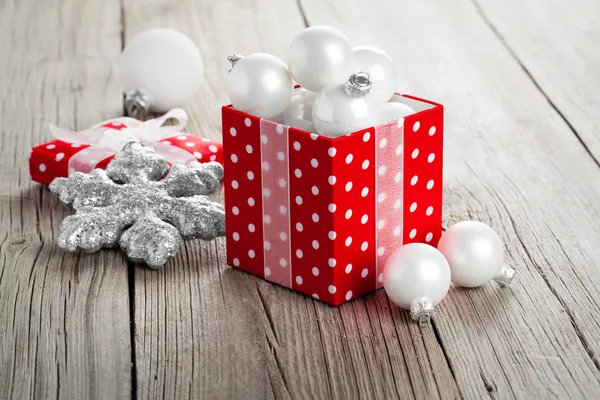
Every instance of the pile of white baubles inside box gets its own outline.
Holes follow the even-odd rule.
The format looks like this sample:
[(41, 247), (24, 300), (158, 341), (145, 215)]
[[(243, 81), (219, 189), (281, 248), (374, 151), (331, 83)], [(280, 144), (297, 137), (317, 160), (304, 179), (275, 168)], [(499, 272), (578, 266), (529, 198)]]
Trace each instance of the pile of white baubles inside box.
[[(288, 50), (288, 64), (269, 54), (257, 53), (246, 56), (230, 56), (228, 91), (233, 107), (243, 112), (329, 137), (339, 137), (362, 129), (400, 119), (414, 112), (409, 106), (392, 100), (397, 82), (397, 74), (392, 60), (384, 51), (372, 46), (354, 46), (339, 30), (326, 26), (314, 26), (304, 30), (293, 39)], [(294, 79), (302, 88), (294, 89)]]

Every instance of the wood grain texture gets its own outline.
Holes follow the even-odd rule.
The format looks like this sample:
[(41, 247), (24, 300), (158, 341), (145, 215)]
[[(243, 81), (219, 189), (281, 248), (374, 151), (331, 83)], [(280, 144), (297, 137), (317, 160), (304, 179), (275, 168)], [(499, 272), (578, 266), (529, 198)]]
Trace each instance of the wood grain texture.
[[(310, 24), (331, 24), (345, 31), (353, 41), (380, 44), (402, 67), (403, 91), (435, 99), (446, 105), (445, 188), (445, 225), (464, 219), (477, 219), (490, 224), (501, 233), (507, 248), (508, 260), (519, 268), (519, 280), (509, 290), (500, 290), (492, 284), (477, 290), (454, 289), (443, 303), (435, 326), (462, 396), (468, 398), (553, 398), (595, 398), (600, 388), (597, 352), (599, 332), (598, 253), (598, 212), (592, 204), (599, 194), (600, 170), (561, 117), (480, 15), (470, 1), (402, 3), (402, 12), (393, 12), (393, 3), (385, 1), (346, 1), (343, 6), (331, 1), (302, 0), (302, 5)], [(359, 24), (360, 20), (377, 21), (376, 25)]]
[[(190, 242), (179, 256), (159, 272), (136, 267), (134, 274), (135, 355), (137, 375), (137, 395), (141, 398), (281, 398), (290, 395), (270, 345), (267, 333), (270, 326), (260, 299), (257, 285), (264, 288), (269, 285), (225, 266), (224, 239), (212, 243)], [(186, 107), (191, 117), (189, 133), (220, 139), (220, 107), (228, 102), (225, 87), (225, 57), (232, 52), (247, 53), (262, 50), (281, 55), (290, 36), (302, 27), (294, 3), (285, 1), (286, 13), (295, 12), (286, 18), (287, 30), (272, 2), (244, 3), (236, 2), (154, 1), (131, 1), (124, 3), (126, 40), (142, 29), (161, 26), (177, 29), (188, 35), (201, 48), (205, 63), (205, 84), (199, 95)], [(276, 35), (273, 25), (284, 28)]]
[(43, 2), (27, 1), (0, 1), (0, 45), (5, 53), (0, 59), (0, 262), (0, 397), (17, 399), (34, 398), (128, 398), (131, 394), (131, 371), (128, 290), (126, 264), (119, 253), (107, 251), (91, 256), (68, 255), (57, 249), (54, 243), (60, 221), (71, 212), (62, 207), (46, 188), (29, 180), (27, 156), (32, 146), (48, 140), (47, 124), (51, 122), (70, 128), (83, 128), (119, 112), (122, 105), (120, 92), (113, 81), (114, 61), (120, 50), (119, 7), (117, 1), (89, 2), (52, 0)]
[(600, 3), (593, 0), (563, 1), (549, 1), (537, 0), (525, 2), (515, 0), (505, 1), (501, 3), (488, 0), (472, 0), (477, 7), (481, 16), (513, 55), (524, 70), (538, 86), (553, 107), (559, 112), (570, 128), (582, 141), (600, 164), (600, 95), (598, 91), (600, 84), (600, 54), (598, 50)]
[[(0, 389), (0, 398), (296, 398), (300, 399), (411, 398), (424, 399), (597, 398), (600, 391), (600, 251), (600, 208), (598, 120), (598, 55), (594, 45), (600, 38), (594, 19), (599, 6), (591, 0), (559, 2), (473, 0), (412, 2), (407, 0), (180, 0), (132, 0), (95, 2), (22, 0), (0, 2), (0, 43), (11, 55), (0, 59)], [(104, 251), (95, 255), (68, 255), (54, 246), (60, 221), (69, 214), (46, 189), (29, 181), (25, 157), (32, 145), (47, 141), (47, 122), (79, 129), (122, 112), (122, 97), (116, 79), (115, 62), (123, 42), (147, 27), (171, 27), (186, 33), (200, 46), (206, 65), (205, 86), (188, 107), (191, 134), (220, 138), (220, 105), (227, 103), (225, 57), (231, 53), (269, 52), (283, 58), (288, 42), (307, 24), (329, 24), (343, 30), (355, 44), (376, 44), (390, 53), (401, 73), (400, 90), (442, 102), (446, 107), (444, 226), (466, 219), (478, 219), (496, 228), (506, 244), (508, 261), (519, 268), (517, 283), (503, 291), (493, 284), (474, 290), (452, 288), (431, 328), (419, 328), (380, 291), (335, 308), (225, 266), (225, 240), (187, 242), (178, 257), (157, 271), (127, 264), (119, 251)]]

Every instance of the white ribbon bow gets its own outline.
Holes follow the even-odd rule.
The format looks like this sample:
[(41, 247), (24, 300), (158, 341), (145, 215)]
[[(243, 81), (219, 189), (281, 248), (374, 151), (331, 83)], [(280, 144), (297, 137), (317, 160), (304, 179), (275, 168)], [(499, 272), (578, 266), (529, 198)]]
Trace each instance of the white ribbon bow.
[[(69, 174), (76, 171), (87, 173), (91, 172), (98, 162), (116, 154), (128, 143), (132, 141), (137, 141), (154, 148), (156, 152), (164, 156), (170, 164), (186, 164), (197, 159), (192, 154), (178, 147), (160, 141), (169, 138), (182, 131), (188, 120), (188, 115), (183, 109), (175, 108), (158, 118), (143, 122), (133, 118), (123, 117), (104, 121), (82, 132), (75, 132), (64, 130), (51, 124), (50, 130), (54, 138), (68, 143), (82, 145), (91, 146), (73, 155), (68, 162)], [(127, 127), (121, 130), (101, 127), (109, 123), (121, 123)], [(169, 119), (176, 119), (178, 124), (170, 126), (162, 126)]]

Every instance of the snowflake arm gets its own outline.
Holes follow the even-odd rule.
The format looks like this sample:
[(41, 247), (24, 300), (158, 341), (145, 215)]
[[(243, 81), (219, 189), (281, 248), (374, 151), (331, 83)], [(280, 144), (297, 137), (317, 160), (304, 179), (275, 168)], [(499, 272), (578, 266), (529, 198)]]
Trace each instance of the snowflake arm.
[(211, 240), (216, 237), (225, 235), (225, 215), (223, 205), (212, 201), (206, 196), (193, 196), (189, 197), (172, 199), (163, 209), (163, 219), (169, 222), (175, 226), (184, 238), (199, 238), (205, 240)]
[(168, 167), (166, 160), (152, 149), (130, 141), (109, 164), (106, 171), (96, 170), (89, 174), (77, 173), (68, 178), (58, 178), (49, 187), (65, 203), (76, 208), (76, 214), (68, 217), (62, 222), (58, 246), (69, 251), (83, 250), (93, 252), (118, 243), (132, 260), (144, 262), (153, 268), (158, 268), (176, 254), (183, 239), (199, 238), (209, 240), (225, 234), (225, 214), (222, 206), (199, 193), (210, 194), (216, 190), (223, 175), (222, 167), (219, 163), (179, 165), (172, 166), (169, 174), (165, 177)]
[(144, 146), (138, 142), (132, 141), (125, 145), (121, 151), (117, 153), (106, 169), (107, 176), (112, 180), (119, 183), (128, 183), (142, 180), (149, 181), (157, 181), (161, 179), (169, 169), (168, 164), (165, 158), (157, 153), (150, 147)]
[[(132, 223), (134, 218), (132, 214), (128, 216), (121, 211), (118, 206), (110, 206), (102, 208), (92, 207), (80, 207), (75, 215), (72, 215), (64, 219), (61, 225), (61, 233), (57, 241), (59, 246), (64, 249), (72, 252), (80, 249), (89, 252), (94, 252), (99, 250), (103, 247), (111, 247), (115, 244), (124, 228)], [(114, 218), (118, 213), (121, 218)]]
[(114, 196), (119, 192), (119, 186), (110, 180), (104, 170), (96, 169), (88, 174), (77, 172), (67, 178), (58, 178), (54, 179), (49, 188), (65, 205), (71, 205), (76, 209), (86, 206), (101, 207), (112, 204)]
[(147, 215), (136, 222), (131, 228), (124, 232), (119, 241), (120, 246), (127, 254), (130, 259), (136, 262), (143, 261), (152, 268), (157, 268), (165, 264), (169, 258), (174, 256), (177, 252), (181, 243), (182, 239), (176, 228), (169, 224), (152, 215)]
[(193, 162), (187, 165), (173, 165), (168, 174), (163, 180), (158, 183), (159, 187), (167, 191), (168, 194), (173, 197), (185, 197), (197, 195), (207, 195), (213, 193), (218, 186), (223, 176), (223, 167), (218, 162), (210, 162), (205, 164), (201, 164), (197, 162)]

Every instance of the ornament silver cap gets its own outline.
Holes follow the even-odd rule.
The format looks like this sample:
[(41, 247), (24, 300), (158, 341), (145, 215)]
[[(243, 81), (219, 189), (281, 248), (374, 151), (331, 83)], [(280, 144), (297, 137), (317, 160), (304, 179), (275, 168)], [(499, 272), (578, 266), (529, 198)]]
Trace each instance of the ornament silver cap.
[(131, 117), (136, 118), (144, 117), (149, 114), (151, 103), (151, 99), (150, 95), (141, 91), (137, 89), (132, 89), (125, 94), (125, 106), (126, 114)]
[(507, 286), (511, 283), (514, 278), (516, 274), (516, 269), (512, 266), (508, 265), (504, 265), (500, 270), (498, 274), (494, 279), (501, 287)]
[(419, 323), (420, 326), (427, 326), (430, 322), (435, 313), (435, 308), (431, 302), (427, 300), (422, 300), (417, 302), (416, 302), (411, 306), (410, 311), (411, 318)]
[(226, 68), (227, 72), (231, 72), (231, 71), (237, 62), (241, 60), (243, 57), (242, 55), (236, 54), (232, 54), (227, 57), (228, 64), (227, 62)]
[(345, 93), (350, 96), (356, 98), (363, 97), (370, 93), (371, 89), (372, 82), (369, 73), (365, 72), (358, 72), (350, 76), (344, 87)]

